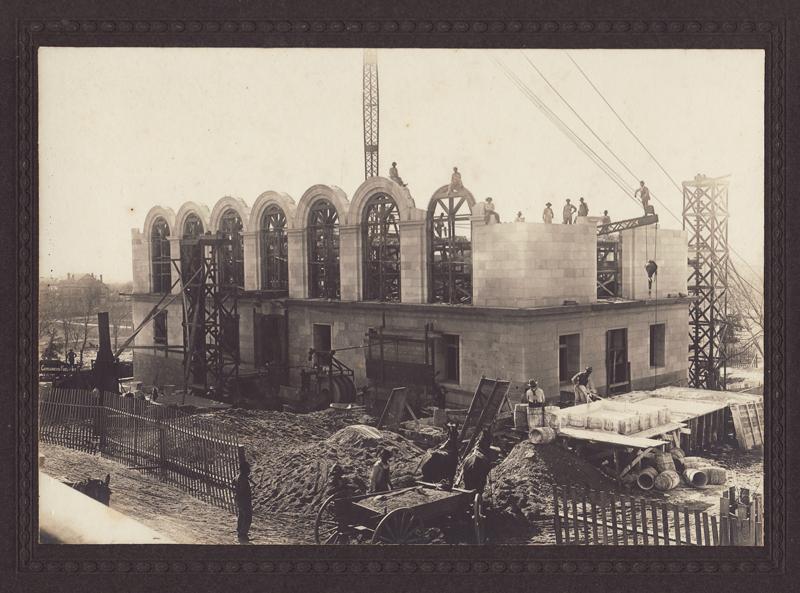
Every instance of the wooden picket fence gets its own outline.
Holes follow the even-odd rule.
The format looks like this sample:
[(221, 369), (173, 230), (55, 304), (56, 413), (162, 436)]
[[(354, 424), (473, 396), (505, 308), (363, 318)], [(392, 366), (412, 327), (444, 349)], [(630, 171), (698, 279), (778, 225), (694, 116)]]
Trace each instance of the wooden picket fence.
[(245, 453), (233, 435), (227, 434), (209, 420), (183, 413), (176, 409), (133, 398), (123, 398), (115, 394), (72, 389), (44, 389), (39, 396), (39, 434), (42, 441), (92, 453), (98, 453), (177, 486), (191, 495), (219, 507), (236, 511), (231, 483), (238, 472), (239, 461)]
[(712, 546), (721, 545), (718, 518), (705, 512), (693, 511), (684, 506), (679, 506), (613, 493), (592, 490), (584, 487), (565, 485), (554, 485), (554, 519), (557, 545), (675, 545)]
[(721, 545), (748, 546), (759, 546), (763, 544), (763, 529), (764, 525), (763, 512), (763, 503), (761, 495), (749, 492), (749, 490), (744, 488), (738, 489), (732, 487), (724, 491), (720, 501)]

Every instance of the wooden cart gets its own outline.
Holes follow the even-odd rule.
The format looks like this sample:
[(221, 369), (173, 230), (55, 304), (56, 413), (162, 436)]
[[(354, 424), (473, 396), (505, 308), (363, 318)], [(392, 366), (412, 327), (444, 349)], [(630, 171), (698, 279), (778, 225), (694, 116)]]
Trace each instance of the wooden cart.
[(428, 544), (425, 528), (434, 526), (464, 517), (472, 522), (475, 543), (483, 544), (485, 531), (481, 495), (475, 491), (453, 488), (449, 491), (439, 489), (436, 485), (418, 481), (415, 486), (391, 491), (343, 498), (333, 495), (326, 499), (317, 514), (314, 530), (316, 544), (342, 544), (364, 542), (375, 544)]

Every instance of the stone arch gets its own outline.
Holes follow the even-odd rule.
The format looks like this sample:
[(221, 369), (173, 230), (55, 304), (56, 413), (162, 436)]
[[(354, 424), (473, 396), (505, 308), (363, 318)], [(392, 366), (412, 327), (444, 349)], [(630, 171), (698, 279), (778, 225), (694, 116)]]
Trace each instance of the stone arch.
[(151, 233), (154, 222), (159, 218), (164, 218), (169, 227), (171, 237), (174, 236), (176, 227), (176, 217), (174, 211), (170, 208), (164, 208), (160, 206), (154, 206), (149, 210), (144, 222), (144, 233), (146, 241), (149, 243), (151, 237)]
[(472, 240), (472, 221), (478, 207), (474, 196), (464, 187), (451, 192), (448, 184), (437, 189), (429, 200), (426, 215), (428, 289), (428, 303), (467, 304), (472, 302), (473, 291)]
[(353, 225), (361, 223), (367, 203), (376, 193), (382, 193), (391, 197), (396, 203), (401, 221), (413, 220), (417, 212), (414, 201), (407, 189), (387, 178), (381, 177), (372, 177), (363, 182), (353, 195), (347, 220), (348, 224)]
[(210, 230), (210, 212), (207, 206), (199, 204), (193, 201), (188, 201), (181, 206), (177, 213), (175, 222), (176, 228), (176, 233), (180, 233), (181, 238), (183, 235), (183, 229), (187, 218), (192, 214), (196, 215), (202, 222), (204, 232)]
[(287, 229), (295, 228), (295, 214), (297, 208), (293, 199), (288, 194), (274, 191), (266, 191), (257, 198), (251, 209), (248, 229), (256, 231), (260, 230), (261, 218), (264, 212), (270, 205), (274, 204), (282, 209), (286, 217), (286, 225)]
[(347, 219), (350, 204), (344, 191), (337, 187), (322, 184), (318, 184), (311, 187), (304, 193), (299, 202), (295, 211), (293, 228), (301, 229), (307, 227), (308, 216), (313, 203), (320, 199), (326, 199), (332, 203), (336, 209), (338, 214), (339, 224), (344, 224)]
[(450, 194), (449, 191), (450, 185), (444, 185), (435, 191), (429, 201), (427, 209), (429, 216), (437, 200), (451, 196), (460, 198), (464, 197), (470, 209), (470, 213), (473, 215), (479, 214), (479, 213), (476, 207), (478, 203), (471, 192), (465, 187)]
[(250, 221), (250, 210), (243, 199), (226, 196), (217, 201), (212, 210), (209, 222), (209, 229), (213, 233), (218, 231), (221, 219), (224, 213), (229, 209), (235, 210), (238, 214), (242, 223), (242, 233), (251, 230), (249, 225)]

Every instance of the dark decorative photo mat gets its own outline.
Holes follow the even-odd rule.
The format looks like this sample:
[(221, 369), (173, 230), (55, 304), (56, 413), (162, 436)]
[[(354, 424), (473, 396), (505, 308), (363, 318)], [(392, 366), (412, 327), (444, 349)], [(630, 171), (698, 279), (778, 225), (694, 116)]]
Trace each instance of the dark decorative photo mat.
[[(4, 139), (3, 254), (16, 264), (16, 275), (6, 266), (3, 351), (4, 381), (2, 446), (4, 482), (2, 580), (14, 590), (69, 590), (116, 587), (135, 591), (153, 588), (216, 590), (229, 587), (268, 590), (478, 590), (663, 590), (790, 590), (796, 522), (787, 486), (791, 470), (787, 453), (793, 430), (788, 424), (788, 373), (797, 378), (797, 369), (787, 369), (790, 348), (796, 354), (798, 337), (791, 338), (794, 320), (788, 279), (799, 265), (790, 263), (790, 229), (799, 222), (788, 201), (787, 188), (799, 187), (787, 179), (789, 154), (797, 161), (798, 108), (792, 91), (800, 88), (796, 63), (789, 71), (790, 57), (798, 58), (798, 10), (789, 15), (789, 3), (751, 1), (738, 5), (681, 3), (657, 18), (656, 3), (633, 5), (494, 2), (479, 6), (476, 2), (370, 7), (365, 3), (278, 3), (244, 7), (228, 1), (223, 9), (207, 2), (177, 6), (136, 3), (51, 2), (3, 8)], [(38, 276), (37, 49), (46, 46), (93, 47), (308, 47), (633, 48), (763, 49), (765, 53), (765, 246), (765, 307), (769, 330), (765, 343), (765, 545), (760, 548), (517, 546), (402, 547), (356, 546), (56, 546), (37, 543), (37, 280)], [(787, 134), (791, 114), (794, 133)]]

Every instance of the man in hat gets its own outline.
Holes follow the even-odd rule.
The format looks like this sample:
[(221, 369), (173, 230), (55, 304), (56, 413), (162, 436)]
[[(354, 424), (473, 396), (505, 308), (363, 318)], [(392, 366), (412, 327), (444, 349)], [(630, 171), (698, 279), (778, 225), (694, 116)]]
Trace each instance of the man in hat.
[(545, 395), (542, 389), (538, 387), (538, 382), (534, 379), (530, 379), (528, 383), (528, 387), (525, 393), (525, 398), (529, 407), (543, 407), (545, 403)]
[(551, 207), (553, 205), (549, 202), (547, 202), (542, 217), (544, 223), (548, 224), (552, 224), (553, 219), (554, 217), (554, 213)]
[(583, 217), (588, 216), (589, 212), (588, 205), (585, 201), (583, 197), (580, 197), (579, 199), (578, 216), (582, 216)]
[(577, 210), (574, 205), (571, 204), (571, 200), (566, 197), (566, 201), (562, 211), (562, 220), (563, 224), (573, 224), (572, 216)]
[(604, 210), (603, 215), (601, 218), (601, 224), (606, 225), (604, 224), (608, 224), (611, 222), (611, 218), (608, 214), (608, 210)]
[(406, 187), (407, 185), (402, 179), (399, 175), (396, 162), (392, 162), (389, 172), (390, 178), (401, 186)]
[(493, 217), (496, 223), (500, 223), (499, 215), (495, 211), (495, 206), (491, 197), (487, 197), (484, 203), (485, 224), (490, 224), (490, 221)]
[(379, 458), (373, 465), (370, 480), (369, 493), (386, 491), (392, 489), (390, 477), (390, 468), (389, 461), (392, 456), (392, 452), (387, 449), (382, 449), (379, 454)]
[(575, 398), (574, 403), (576, 405), (589, 403), (590, 400), (597, 399), (595, 386), (591, 378), (591, 374), (593, 370), (592, 366), (587, 366), (584, 371), (575, 374), (572, 378), (572, 382), (574, 389)]
[(252, 512), (253, 512), (250, 470), (250, 464), (246, 461), (242, 460), (240, 464), (240, 470), (233, 482), (235, 500), (237, 511), (237, 531), (239, 542), (242, 543), (249, 541), (249, 531), (252, 521)]

